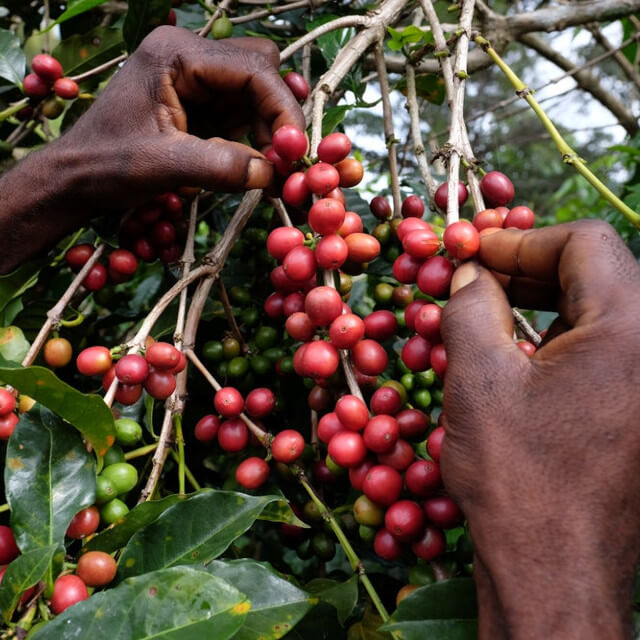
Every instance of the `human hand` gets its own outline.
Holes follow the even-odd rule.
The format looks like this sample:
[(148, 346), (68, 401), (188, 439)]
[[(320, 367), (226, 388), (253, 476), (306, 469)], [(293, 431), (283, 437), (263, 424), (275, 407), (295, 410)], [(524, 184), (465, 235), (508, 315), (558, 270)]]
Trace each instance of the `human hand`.
[[(631, 621), (631, 590), (640, 544), (640, 474), (636, 473), (640, 456), (640, 394), (636, 393), (640, 382), (640, 267), (612, 228), (603, 222), (584, 221), (532, 231), (505, 230), (481, 238), (480, 261), (498, 276), (474, 264), (463, 265), (454, 275), (451, 298), (443, 313), (443, 337), (448, 357), (444, 404), (446, 433), (441, 459), (444, 484), (467, 516), (475, 546), (481, 637), (627, 638)], [(559, 314), (542, 345), (530, 359), (514, 344), (510, 304), (526, 308), (555, 309)]]

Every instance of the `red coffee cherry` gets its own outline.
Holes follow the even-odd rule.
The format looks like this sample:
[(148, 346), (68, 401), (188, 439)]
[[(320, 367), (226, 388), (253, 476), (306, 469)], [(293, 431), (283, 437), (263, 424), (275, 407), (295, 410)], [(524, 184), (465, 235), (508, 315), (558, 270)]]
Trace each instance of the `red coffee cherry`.
[(276, 318), (284, 315), (284, 301), (285, 297), (281, 292), (276, 292), (269, 295), (266, 300), (264, 304), (264, 309), (268, 316), (272, 318)]
[(272, 412), (275, 407), (275, 395), (269, 388), (254, 388), (247, 396), (245, 402), (245, 407), (246, 411), (251, 417), (258, 418), (263, 418)]
[(170, 396), (174, 391), (176, 386), (176, 381), (174, 375), (168, 371), (158, 370), (152, 370), (145, 380), (144, 385), (145, 390), (154, 398), (160, 400), (164, 400)]
[(364, 174), (364, 169), (361, 163), (356, 158), (346, 158), (335, 165), (340, 175), (340, 187), (345, 188), (353, 187), (360, 183)]
[(346, 211), (344, 221), (337, 233), (344, 238), (353, 233), (361, 233), (363, 230), (363, 221), (357, 213), (350, 211)]
[[(448, 184), (445, 182), (439, 186), (435, 193), (434, 200), (437, 207), (443, 211), (447, 211), (448, 188)], [(460, 207), (462, 207), (468, 198), (468, 192), (466, 187), (462, 182), (458, 182), (458, 202)]]
[(50, 604), (52, 610), (57, 616), (66, 609), (80, 601), (86, 600), (89, 596), (87, 588), (81, 578), (75, 575), (65, 575), (56, 579)]
[(29, 98), (40, 99), (48, 96), (51, 90), (50, 84), (35, 73), (31, 73), (24, 76), (23, 85), (24, 92)]
[(77, 576), (87, 585), (93, 587), (102, 587), (112, 582), (116, 575), (117, 571), (117, 564), (113, 557), (102, 551), (90, 551), (80, 556), (77, 566), (76, 571)]
[(494, 209), (486, 209), (481, 211), (475, 215), (472, 222), (478, 231), (488, 228), (502, 228), (503, 224), (503, 217), (499, 212)]
[(421, 336), (432, 343), (440, 341), (440, 329), (442, 309), (439, 305), (433, 304), (425, 304), (418, 309), (414, 322), (416, 332)]
[(476, 254), (480, 246), (480, 242), (478, 230), (469, 222), (465, 220), (460, 220), (449, 225), (446, 229), (443, 236), (443, 243), (448, 253), (454, 258), (464, 260), (469, 258)]
[(338, 187), (340, 179), (339, 173), (332, 165), (325, 162), (320, 162), (310, 167), (306, 172), (305, 177), (307, 186), (313, 194), (320, 196), (324, 196), (334, 189)]
[(350, 349), (364, 337), (365, 329), (365, 324), (360, 317), (352, 313), (346, 313), (335, 318), (331, 324), (329, 330), (329, 337), (336, 348), (341, 349)]
[(428, 426), (428, 420), (426, 415), (421, 411), (417, 409), (405, 409), (396, 415), (396, 419), (398, 423), (401, 437), (410, 439), (423, 436)]
[(357, 466), (349, 468), (349, 479), (353, 488), (358, 491), (362, 491), (362, 487), (366, 476), (370, 469), (377, 465), (371, 458), (367, 458)]
[(377, 258), (380, 252), (380, 244), (378, 240), (371, 235), (364, 233), (352, 233), (345, 237), (348, 248), (348, 256), (351, 261), (357, 263), (367, 263), (372, 261)]
[(375, 453), (386, 453), (392, 449), (399, 436), (399, 428), (397, 422), (392, 416), (386, 415), (376, 415), (369, 420), (364, 430), (363, 436), (365, 444), (369, 450)]
[(172, 369), (180, 363), (180, 352), (171, 344), (164, 342), (155, 342), (146, 349), (145, 357), (149, 365), (157, 369)]
[(328, 485), (333, 484), (337, 481), (339, 476), (333, 473), (329, 468), (324, 460), (316, 460), (312, 466), (312, 472), (313, 476), (318, 483)]
[(310, 408), (317, 412), (322, 412), (329, 408), (332, 403), (333, 395), (329, 390), (317, 384), (309, 392), (307, 399), (307, 403)]
[(376, 534), (373, 545), (374, 550), (377, 556), (389, 561), (393, 561), (398, 559), (402, 556), (404, 549), (402, 545), (386, 528), (381, 528)]
[(421, 537), (412, 544), (412, 550), (414, 554), (425, 561), (429, 561), (434, 559), (441, 555), (446, 549), (446, 541), (444, 535), (441, 530), (431, 526), (427, 526), (424, 531)]
[(425, 259), (436, 254), (440, 247), (440, 241), (437, 235), (433, 232), (425, 229), (412, 231), (404, 235), (402, 241), (403, 248), (405, 252), (414, 258), (421, 260)]
[(411, 371), (424, 371), (430, 367), (430, 362), (431, 344), (421, 336), (415, 335), (406, 342), (402, 349), (401, 356), (403, 362)]
[(515, 194), (515, 190), (513, 184), (509, 178), (501, 172), (495, 171), (491, 171), (483, 176), (480, 182), (480, 188), (483, 195), (493, 206), (503, 206), (511, 202)]
[(424, 525), (424, 514), (418, 503), (410, 500), (400, 500), (389, 507), (385, 514), (385, 527), (394, 537), (402, 542), (409, 542), (415, 539), (422, 533)]
[(441, 425), (432, 431), (427, 440), (427, 451), (429, 455), (434, 461), (439, 462), (443, 440), (445, 436), (445, 430)]
[(271, 444), (271, 452), (273, 457), (276, 461), (288, 464), (298, 459), (302, 454), (305, 446), (304, 439), (299, 432), (291, 429), (287, 429), (277, 434)]
[(322, 235), (329, 235), (337, 232), (343, 224), (346, 212), (342, 203), (337, 200), (329, 198), (322, 198), (314, 203), (309, 211), (308, 218), (308, 223), (312, 230)]
[(14, 411), (16, 407), (16, 401), (15, 396), (4, 388), (0, 388), (0, 416), (6, 415)]
[(238, 390), (232, 387), (224, 387), (217, 391), (214, 398), (214, 405), (219, 414), (226, 418), (230, 418), (238, 416), (242, 413), (244, 406), (244, 399)]
[[(525, 340), (518, 340), (515, 345), (522, 350), (527, 356), (531, 357), (536, 351), (535, 345)], [(446, 358), (445, 360), (445, 367), (446, 365)]]
[(388, 201), (384, 196), (375, 196), (371, 201), (369, 205), (371, 211), (375, 217), (381, 220), (385, 220), (392, 215), (392, 211), (391, 206)]
[(268, 161), (275, 165), (276, 173), (281, 176), (288, 176), (295, 168), (293, 163), (280, 157), (272, 147), (269, 147), (264, 153), (264, 154)]
[(293, 172), (286, 180), (282, 189), (282, 197), (283, 201), (293, 207), (303, 207), (311, 195), (311, 191), (307, 183), (305, 174), (302, 172)]
[(329, 412), (320, 418), (317, 431), (319, 439), (326, 444), (328, 444), (334, 435), (343, 430), (344, 430), (344, 426), (340, 421), (335, 412)]
[(76, 365), (79, 372), (84, 375), (89, 376), (100, 375), (106, 373), (112, 365), (112, 359), (110, 351), (106, 347), (100, 346), (95, 346), (86, 348), (79, 353), (76, 360)]
[(310, 89), (308, 84), (304, 77), (295, 71), (291, 71), (284, 76), (283, 79), (291, 91), (295, 98), (299, 101), (304, 101), (308, 97)]
[(365, 403), (356, 396), (352, 395), (346, 395), (339, 399), (335, 406), (335, 412), (339, 420), (346, 429), (357, 431), (364, 429), (369, 419), (369, 414)]
[(270, 281), (276, 290), (283, 293), (288, 293), (296, 291), (300, 288), (301, 284), (290, 279), (286, 274), (282, 265), (279, 265), (270, 272)]
[(70, 78), (58, 78), (53, 85), (53, 89), (56, 95), (65, 100), (72, 100), (78, 97), (79, 93), (79, 86), (75, 81)]
[(283, 160), (294, 161), (303, 157), (307, 151), (308, 143), (305, 133), (292, 125), (282, 125), (274, 134), (272, 140), (273, 149)]
[(299, 292), (295, 292), (290, 294), (283, 299), (282, 312), (287, 317), (295, 313), (303, 312), (305, 307), (305, 295)]
[(378, 460), (380, 464), (387, 465), (401, 472), (407, 469), (415, 459), (415, 452), (412, 445), (405, 440), (401, 439), (398, 439), (389, 451), (378, 455)]
[(421, 218), (424, 213), (425, 208), (422, 199), (416, 195), (409, 195), (403, 202), (401, 211), (403, 218), (415, 217), (416, 218)]
[(443, 379), (446, 373), (447, 363), (446, 352), (443, 344), (438, 344), (433, 347), (430, 354), (430, 363), (431, 367), (439, 378)]
[(393, 387), (388, 386), (386, 387), (381, 387), (375, 391), (370, 400), (370, 406), (372, 413), (379, 415), (381, 414), (394, 415), (399, 411), (403, 403), (399, 392)]
[(531, 209), (525, 206), (518, 206), (511, 209), (508, 213), (504, 221), (504, 228), (517, 228), (525, 230), (533, 227), (535, 223), (535, 214)]
[(417, 218), (406, 218), (396, 227), (396, 234), (401, 243), (406, 235), (414, 231), (429, 231), (433, 232), (430, 225), (424, 220)]
[(349, 468), (356, 467), (364, 461), (367, 451), (364, 441), (361, 435), (354, 431), (343, 430), (335, 434), (331, 439), (328, 446), (329, 455), (334, 462), (342, 467)]
[(450, 497), (446, 496), (439, 496), (427, 499), (424, 503), (424, 510), (429, 521), (440, 528), (448, 529), (457, 526), (463, 519), (463, 515), (460, 509)]
[(415, 330), (415, 320), (419, 311), (423, 306), (428, 303), (424, 300), (415, 300), (410, 303), (406, 306), (404, 313), (405, 324), (407, 328), (411, 330)]
[(348, 257), (348, 246), (342, 237), (337, 234), (331, 234), (323, 237), (316, 246), (315, 251), (315, 256), (318, 266), (324, 269), (331, 270), (336, 269), (342, 266)]
[(236, 470), (235, 477), (236, 481), (242, 486), (248, 489), (255, 489), (263, 485), (267, 480), (270, 471), (268, 463), (264, 459), (257, 457), (250, 457), (241, 462)]
[(118, 403), (129, 406), (138, 401), (142, 394), (142, 384), (137, 384), (133, 385), (120, 383), (117, 388), (115, 395), (115, 399)]
[(310, 341), (315, 332), (315, 326), (307, 314), (303, 312), (297, 312), (288, 317), (285, 324), (285, 329), (294, 340), (305, 342)]
[(310, 248), (303, 246), (296, 246), (287, 253), (283, 261), (283, 268), (287, 276), (292, 280), (298, 283), (304, 282), (310, 278), (315, 274), (316, 264), (314, 252)]
[(249, 432), (243, 420), (239, 418), (232, 418), (221, 423), (217, 434), (218, 442), (222, 450), (229, 452), (237, 452), (243, 450), (247, 445), (249, 438)]
[(221, 423), (220, 419), (215, 414), (210, 414), (202, 417), (196, 424), (194, 431), (194, 437), (201, 442), (209, 442), (215, 440), (218, 431)]
[(0, 565), (8, 564), (20, 555), (20, 551), (16, 543), (14, 535), (10, 526), (0, 525)]
[(388, 506), (397, 501), (402, 490), (403, 480), (399, 472), (391, 467), (386, 465), (378, 465), (371, 468), (364, 479), (363, 486), (363, 491), (368, 498), (383, 506)]
[(109, 257), (109, 268), (118, 273), (128, 276), (133, 275), (136, 271), (138, 266), (138, 262), (135, 256), (132, 252), (125, 249), (117, 249), (112, 252)]
[(120, 382), (131, 384), (141, 384), (146, 378), (149, 372), (149, 367), (145, 358), (138, 354), (128, 354), (118, 360), (115, 369), (116, 376)]
[(379, 310), (373, 312), (364, 318), (365, 334), (368, 338), (381, 342), (385, 341), (393, 337), (396, 333), (398, 325), (395, 315), (391, 311), (383, 310)]
[(431, 460), (416, 460), (407, 469), (405, 475), (405, 483), (408, 490), (414, 495), (419, 498), (424, 498), (434, 493), (441, 485), (441, 476), (439, 464)]
[(304, 245), (304, 234), (295, 227), (278, 227), (271, 232), (267, 239), (267, 250), (277, 261), (282, 261), (290, 250), (295, 247)]
[(342, 313), (342, 300), (340, 295), (334, 287), (324, 286), (320, 286), (311, 290), (306, 296), (304, 303), (304, 310), (311, 320), (316, 326), (327, 326)]
[(452, 262), (443, 256), (434, 256), (429, 258), (423, 263), (418, 272), (416, 281), (419, 289), (424, 293), (438, 299), (448, 297), (450, 284), (454, 269)]
[(84, 287), (91, 291), (97, 291), (104, 287), (108, 279), (108, 274), (106, 269), (102, 264), (98, 263), (93, 265), (89, 271), (83, 282)]
[(31, 60), (31, 67), (34, 73), (35, 73), (44, 80), (51, 83), (62, 77), (63, 73), (63, 68), (59, 61), (50, 55), (46, 54), (38, 54)]
[(412, 284), (416, 282), (417, 276), (421, 266), (423, 265), (422, 260), (411, 256), (407, 253), (401, 253), (395, 260), (392, 267), (393, 276), (402, 284)]
[(53, 368), (65, 367), (72, 359), (72, 347), (69, 341), (64, 338), (52, 338), (46, 342), (43, 353), (44, 358), (47, 365)]
[(364, 339), (357, 343), (352, 350), (352, 355), (353, 361), (358, 370), (366, 375), (373, 376), (380, 375), (386, 369), (388, 362), (388, 356), (385, 350), (376, 340)]
[(92, 245), (86, 244), (79, 244), (70, 248), (65, 255), (65, 260), (69, 267), (75, 272), (81, 271), (81, 269), (95, 251), (95, 249)]
[(19, 421), (18, 416), (14, 413), (9, 413), (4, 415), (0, 416), (0, 439), (5, 440), (11, 437), (15, 428)]
[(142, 260), (146, 262), (153, 262), (157, 258), (157, 254), (156, 250), (152, 245), (150, 241), (145, 237), (141, 237), (136, 240), (133, 248), (136, 255)]
[(339, 355), (335, 347), (331, 344), (323, 340), (319, 340), (307, 344), (302, 357), (302, 368), (306, 375), (315, 379), (319, 378), (322, 379), (329, 378), (337, 370), (339, 363)]
[(351, 150), (351, 142), (348, 136), (339, 132), (335, 132), (328, 135), (322, 139), (318, 147), (318, 158), (323, 162), (333, 164), (340, 162), (347, 157)]

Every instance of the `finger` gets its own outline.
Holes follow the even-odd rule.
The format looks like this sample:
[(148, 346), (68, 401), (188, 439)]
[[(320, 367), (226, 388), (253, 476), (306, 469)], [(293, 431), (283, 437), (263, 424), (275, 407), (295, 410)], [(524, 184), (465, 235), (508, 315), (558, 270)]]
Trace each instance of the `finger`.
[(571, 329), (562, 319), (558, 317), (552, 322), (544, 336), (543, 340), (539, 348), (543, 347), (555, 338), (565, 333)]
[(536, 230), (523, 231), (512, 229), (484, 236), (481, 241), (480, 259), (488, 268), (507, 275), (534, 279), (558, 287), (558, 310), (569, 325), (574, 326), (580, 322), (588, 322), (616, 308), (627, 301), (631, 292), (635, 293), (640, 282), (640, 269), (632, 255), (611, 226), (601, 221), (584, 220), (577, 222)]
[(154, 175), (172, 184), (183, 185), (195, 185), (211, 190), (228, 192), (269, 187), (273, 179), (273, 165), (269, 162), (257, 151), (245, 145), (216, 138), (206, 140), (184, 133), (176, 132), (169, 141), (162, 139), (158, 147), (157, 153), (153, 153)]
[(509, 276), (492, 270), (492, 274), (496, 278), (503, 288), (512, 306), (528, 309), (543, 310), (556, 310), (558, 305), (558, 298), (560, 291), (556, 283), (543, 282), (532, 278)]

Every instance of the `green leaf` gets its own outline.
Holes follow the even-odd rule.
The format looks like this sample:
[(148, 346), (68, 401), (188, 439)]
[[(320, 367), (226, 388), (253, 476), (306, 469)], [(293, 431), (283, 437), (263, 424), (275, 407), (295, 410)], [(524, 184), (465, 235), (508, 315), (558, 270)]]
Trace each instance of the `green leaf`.
[(35, 634), (32, 640), (76, 640), (81, 637), (93, 640), (146, 640), (152, 638), (170, 640), (225, 640), (232, 637), (244, 623), (251, 605), (242, 593), (221, 579), (202, 571), (187, 567), (175, 567), (128, 579), (115, 588), (103, 591), (67, 609)]
[(247, 559), (229, 561), (214, 561), (207, 566), (207, 571), (225, 580), (247, 596), (251, 602), (251, 608), (244, 625), (234, 637), (234, 640), (254, 640), (258, 638), (266, 640), (276, 640), (286, 635), (307, 612), (314, 606), (315, 602), (308, 594), (277, 575), (263, 564)]
[(69, 0), (66, 10), (63, 12), (49, 28), (55, 25), (65, 21), (71, 18), (86, 12), (106, 2), (108, 0)]
[(6, 623), (9, 623), (23, 593), (38, 582), (45, 575), (54, 555), (58, 551), (64, 553), (64, 547), (54, 544), (46, 547), (37, 548), (22, 554), (8, 565), (0, 586), (0, 610)]
[(444, 620), (428, 620), (412, 621), (397, 623), (388, 623), (380, 627), (381, 630), (398, 633), (402, 640), (423, 640), (427, 638), (430, 640), (477, 640), (477, 621), (464, 619), (446, 619)]
[(26, 58), (19, 39), (13, 32), (5, 29), (0, 29), (0, 78), (7, 80), (13, 84), (20, 84), (24, 78), (26, 66)]
[(36, 260), (25, 263), (11, 273), (0, 277), (0, 310), (4, 309), (10, 301), (19, 296), (25, 291), (36, 283), (38, 274), (45, 262), (41, 260)]
[(295, 514), (287, 501), (282, 499), (277, 502), (272, 502), (265, 507), (258, 519), (271, 522), (292, 524), (293, 525), (304, 528), (309, 528), (310, 526), (299, 518)]
[(130, 52), (134, 51), (147, 34), (157, 27), (164, 24), (172, 5), (172, 0), (129, 0), (128, 8), (123, 27), (123, 34), (127, 49)]
[(322, 127), (322, 135), (323, 137), (331, 133), (338, 125), (342, 123), (348, 111), (352, 110), (355, 105), (341, 105), (327, 108), (323, 116)]
[(11, 524), (18, 545), (23, 553), (32, 549), (62, 543), (67, 528), (75, 513), (95, 502), (96, 474), (94, 457), (88, 453), (79, 435), (58, 417), (44, 407), (37, 405), (27, 413), (23, 414), (10, 439), (7, 447), (5, 473), (6, 496), (11, 512)]
[(84, 394), (62, 381), (48, 368), (37, 366), (21, 367), (9, 362), (0, 356), (0, 379), (48, 408), (77, 428), (92, 445), (99, 455), (103, 455), (115, 440), (115, 428), (113, 415), (100, 396), (93, 394)]
[(53, 56), (60, 61), (67, 76), (80, 74), (118, 56), (125, 49), (121, 30), (113, 27), (97, 27), (87, 32), (75, 34), (59, 43), (52, 52)]
[[(351, 39), (355, 36), (356, 32), (355, 28), (348, 28), (338, 29), (317, 38), (315, 42), (326, 62), (327, 66), (331, 66), (337, 55)], [(310, 31), (317, 27), (338, 17), (337, 15), (331, 14), (325, 14), (306, 24), (307, 31)]]
[(125, 517), (114, 526), (105, 530), (90, 540), (85, 546), (86, 551), (99, 550), (111, 553), (125, 546), (134, 534), (154, 521), (167, 509), (181, 500), (178, 494), (172, 494), (160, 500), (141, 503), (128, 512)]
[(30, 344), (26, 339), (21, 328), (14, 326), (0, 328), (0, 355), (7, 360), (18, 363), (22, 361), (28, 352)]
[(233, 541), (242, 535), (253, 523), (267, 504), (281, 499), (277, 496), (252, 496), (234, 492), (205, 490), (195, 493), (169, 508), (154, 522), (133, 536), (124, 550), (119, 565), (119, 577), (124, 578), (179, 564), (205, 564), (223, 553)]
[(340, 624), (344, 625), (345, 621), (352, 613), (358, 601), (358, 576), (354, 574), (353, 576), (343, 583), (338, 582), (334, 580), (319, 578), (311, 581), (304, 586), (309, 592), (316, 595), (322, 600), (330, 604), (336, 608)]
[[(433, 104), (439, 105), (443, 103), (445, 95), (444, 80), (436, 74), (420, 74), (416, 76), (416, 92), (418, 96), (423, 98)], [(404, 77), (397, 83), (397, 87), (405, 96), (407, 91), (406, 86), (406, 80)]]

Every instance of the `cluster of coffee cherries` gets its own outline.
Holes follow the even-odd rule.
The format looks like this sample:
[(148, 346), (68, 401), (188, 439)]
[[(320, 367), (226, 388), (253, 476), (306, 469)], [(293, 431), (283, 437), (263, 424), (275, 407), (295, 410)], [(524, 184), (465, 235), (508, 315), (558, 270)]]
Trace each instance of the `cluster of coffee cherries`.
[(19, 420), (18, 416), (15, 411), (16, 409), (16, 398), (11, 392), (4, 388), (0, 388), (0, 439), (8, 439), (14, 431), (15, 427)]
[(124, 405), (133, 405), (141, 396), (144, 388), (151, 397), (163, 401), (172, 394), (176, 387), (176, 375), (186, 368), (186, 357), (171, 344), (164, 342), (152, 342), (149, 338), (144, 356), (138, 353), (132, 353), (121, 356), (114, 365), (112, 352), (104, 346), (94, 346), (86, 348), (79, 353), (76, 359), (76, 367), (81, 374), (88, 376), (102, 375), (102, 385), (106, 392), (117, 378), (118, 383), (115, 395), (116, 401)]
[[(138, 267), (138, 260), (132, 252), (125, 249), (116, 249), (111, 252), (106, 266), (98, 261), (90, 269), (82, 283), (84, 287), (90, 291), (99, 291), (109, 282), (117, 284), (127, 281), (134, 275)], [(70, 248), (65, 255), (65, 261), (72, 271), (79, 272), (96, 250), (91, 244), (81, 243)]]
[[(51, 55), (45, 54), (38, 54), (33, 59), (31, 63), (32, 72), (26, 75), (23, 81), (24, 94), (34, 101), (44, 100), (41, 107), (42, 114), (49, 119), (55, 119), (63, 112), (65, 104), (63, 100), (74, 100), (79, 94), (79, 86), (74, 80), (63, 76), (63, 68), (59, 61)], [(34, 112), (33, 105), (29, 105), (18, 113), (18, 117), (24, 119), (30, 119)]]

